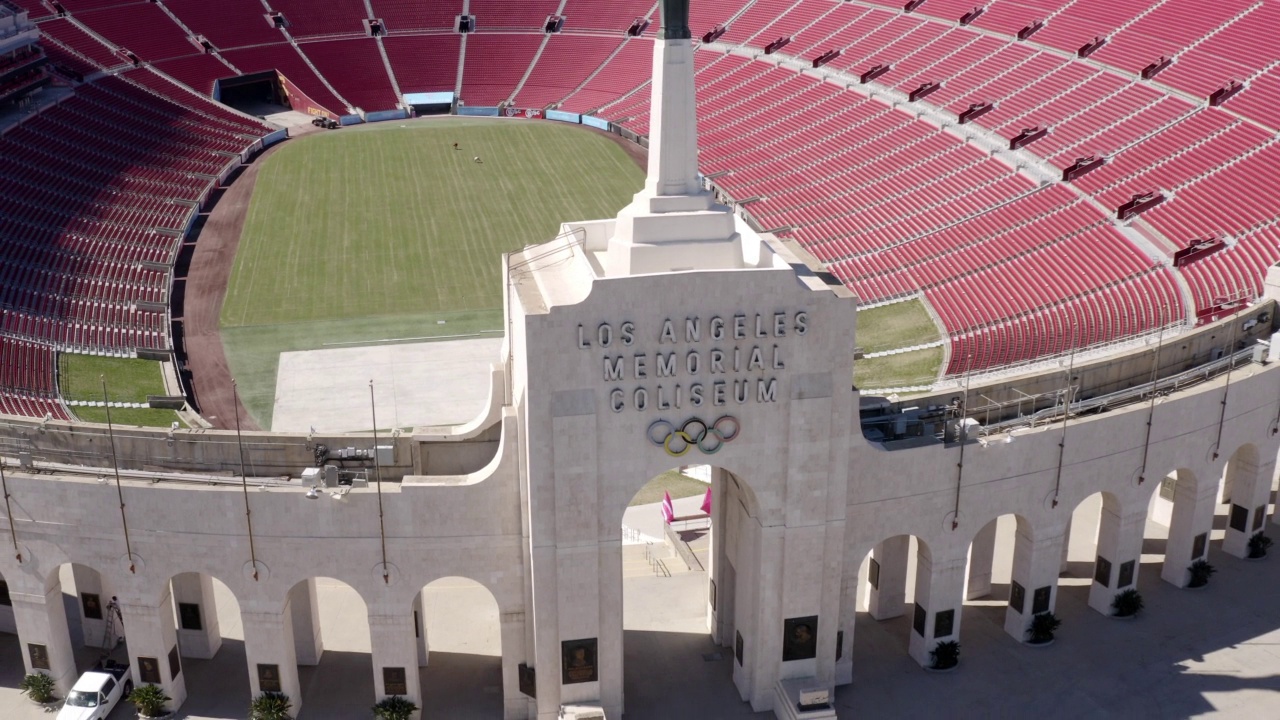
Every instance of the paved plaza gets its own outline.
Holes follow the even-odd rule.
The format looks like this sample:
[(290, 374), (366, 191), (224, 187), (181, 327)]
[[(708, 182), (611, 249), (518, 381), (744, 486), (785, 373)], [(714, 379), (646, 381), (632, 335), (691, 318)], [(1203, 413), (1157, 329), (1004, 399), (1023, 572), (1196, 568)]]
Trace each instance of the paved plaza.
[[(1053, 646), (1037, 648), (1018, 644), (1002, 630), (1012, 550), (1012, 520), (1000, 523), (992, 597), (965, 603), (961, 636), (963, 661), (956, 672), (944, 674), (925, 673), (906, 653), (910, 617), (877, 622), (865, 614), (864, 598), (860, 598), (854, 645), (854, 684), (837, 689), (836, 705), (841, 718), (987, 718), (1035, 716), (1039, 720), (1058, 718), (1280, 718), (1280, 552), (1262, 561), (1243, 561), (1211, 548), (1210, 560), (1219, 570), (1207, 588), (1181, 591), (1159, 579), (1166, 528), (1148, 523), (1139, 586), (1148, 607), (1136, 621), (1109, 620), (1086, 607), (1098, 505), (1096, 499), (1078, 508), (1067, 572), (1061, 581), (1057, 613), (1064, 623)], [(773, 713), (752, 713), (731, 682), (732, 652), (710, 644), (705, 631), (706, 574), (685, 570), (676, 557), (665, 558), (672, 577), (654, 575), (641, 543), (624, 549), (625, 685), (628, 720), (703, 720), (707, 718), (770, 718)], [(495, 718), (501, 714), (498, 608), (486, 590), (465, 579), (445, 579), (427, 586), (424, 609), (432, 651), (429, 667), (421, 669), (427, 719)], [(301, 669), (305, 706), (298, 720), (344, 720), (369, 717), (374, 692), (365, 606), (354, 591), (335, 580), (318, 580), (322, 631), (327, 649), (319, 666)], [(224, 587), (217, 583), (218, 615), (226, 641), (214, 661), (185, 660), (189, 698), (179, 717), (194, 720), (231, 720), (245, 717), (249, 691), (238, 608)], [(48, 717), (17, 694), (22, 665), (16, 636), (0, 634), (0, 719), (31, 720)], [(634, 507), (628, 519), (649, 534), (658, 506)], [(74, 643), (81, 641), (74, 601), (66, 596)], [(82, 669), (94, 663), (98, 651), (84, 648), (79, 657)], [(1213, 538), (1220, 541), (1226, 517), (1220, 509)], [(127, 707), (116, 711), (110, 720), (133, 718)]]
[(290, 352), (280, 354), (272, 428), (273, 432), (358, 432), (372, 429), (368, 382), (374, 379), (379, 429), (457, 424), (472, 420), (483, 408), (489, 392), (489, 366), (499, 355), (502, 338), (469, 339)]

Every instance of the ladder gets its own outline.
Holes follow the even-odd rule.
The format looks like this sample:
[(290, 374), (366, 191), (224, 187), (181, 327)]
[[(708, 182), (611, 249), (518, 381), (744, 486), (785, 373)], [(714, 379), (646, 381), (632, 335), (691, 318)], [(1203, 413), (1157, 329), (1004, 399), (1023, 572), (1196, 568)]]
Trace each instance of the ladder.
[(106, 608), (106, 615), (102, 643), (102, 652), (100, 660), (106, 660), (111, 654), (124, 640), (123, 631), (117, 638), (116, 633), (117, 621), (123, 630), (123, 619), (116, 595), (112, 597)]

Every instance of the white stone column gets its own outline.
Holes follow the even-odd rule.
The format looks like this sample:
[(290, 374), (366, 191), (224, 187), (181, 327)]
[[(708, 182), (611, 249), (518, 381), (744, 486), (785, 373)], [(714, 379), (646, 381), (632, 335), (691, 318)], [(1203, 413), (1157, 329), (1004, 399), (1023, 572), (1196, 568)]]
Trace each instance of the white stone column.
[(975, 537), (971, 545), (969, 555), (969, 576), (965, 598), (971, 600), (985, 597), (991, 594), (992, 570), (998, 521), (992, 521), (982, 528)]
[(427, 618), (424, 611), (423, 592), (421, 591), (415, 596), (412, 606), (418, 661), (418, 667), (429, 667), (429, 648)]
[(1233, 483), (1233, 489), (1222, 548), (1224, 552), (1240, 558), (1247, 557), (1249, 540), (1254, 534), (1265, 530), (1265, 521), (1270, 499), (1271, 484), (1270, 479), (1275, 468), (1274, 459), (1263, 465), (1256, 464), (1253, 459), (1241, 451), (1227, 465), (1226, 477)]
[[(400, 695), (422, 708), (424, 704), (418, 669), (419, 645), (414, 636), (412, 615), (403, 613), (387, 614), (370, 612), (369, 619), (374, 688), (377, 702), (392, 695)], [(388, 686), (387, 679), (397, 683), (401, 676), (405, 682), (404, 688)], [(420, 711), (413, 716), (420, 717)]]
[(167, 591), (158, 604), (153, 606), (136, 600), (120, 599), (119, 605), (124, 627), (133, 682), (137, 687), (147, 683), (145, 664), (154, 670), (160, 681), (157, 683), (171, 699), (168, 708), (174, 712), (186, 701), (187, 693), (174, 620), (174, 608), (171, 594)]
[(295, 642), (296, 664), (306, 666), (318, 665), (324, 652), (324, 647), (320, 623), (315, 578), (311, 578), (294, 586), (290, 593), (289, 604), (291, 608), (292, 628), (291, 634)]
[(707, 570), (709, 580), (708, 597), (708, 628), (713, 641), (722, 647), (733, 646), (731, 615), (733, 588), (726, 583), (728, 567), (726, 540), (723, 536), (727, 526), (725, 521), (726, 487), (723, 470), (712, 466), (711, 475), (712, 500), (710, 542), (708, 554), (709, 566)]
[[(53, 678), (56, 684), (58, 696), (64, 697), (74, 684), (78, 675), (64, 608), (62, 590), (59, 582), (55, 581), (52, 588), (42, 593), (29, 593), (21, 592), (11, 585), (10, 596), (24, 665), (26, 673), (41, 672)], [(38, 646), (35, 650), (36, 658), (49, 667), (36, 668), (33, 663), (33, 645)]]
[(500, 614), (501, 633), (503, 713), (504, 720), (523, 720), (529, 716), (530, 699), (519, 690), (519, 665), (522, 661), (524, 645), (526, 615), (522, 612), (504, 612)]
[(901, 616), (904, 611), (909, 546), (911, 538), (907, 536), (897, 536), (880, 543), (873, 551), (869, 582), (868, 613), (877, 620), (884, 620)]
[[(963, 555), (953, 558), (932, 558), (922, 547), (917, 553), (915, 600), (908, 652), (923, 668), (931, 665), (930, 653), (940, 641), (959, 640), (965, 580), (966, 559)], [(950, 613), (951, 630), (939, 626), (938, 619), (944, 613)]]
[(210, 659), (216, 655), (222, 644), (212, 577), (198, 573), (182, 573), (171, 579), (171, 589), (177, 613), (177, 635), (182, 656), (187, 658)]
[(260, 678), (264, 675), (273, 676), (279, 684), (280, 692), (288, 696), (292, 703), (291, 714), (297, 718), (302, 708), (302, 695), (299, 679), (294, 637), (294, 620), (288, 603), (282, 612), (259, 612), (254, 610), (252, 605), (246, 603), (242, 612), (242, 617), (245, 639), (245, 650), (250, 682), (250, 695), (255, 698), (264, 691)]
[(858, 565), (854, 565), (852, 570), (845, 573), (842, 580), (841, 603), (837, 631), (838, 637), (844, 641), (838, 646), (837, 657), (834, 668), (836, 686), (851, 684), (853, 680), (852, 653), (855, 638), (857, 603), (857, 594), (860, 581)]
[(1193, 561), (1206, 556), (1218, 497), (1218, 483), (1206, 478), (1197, 478), (1186, 472), (1179, 472), (1174, 488), (1174, 498), (1164, 561), (1162, 566), (1161, 578), (1179, 588), (1186, 586), (1190, 579), (1189, 567)]
[(1010, 603), (1006, 610), (1004, 628), (1007, 633), (1020, 642), (1025, 642), (1034, 615), (1043, 612), (1053, 612), (1055, 608), (1062, 553), (1061, 549), (1065, 539), (1063, 535), (1033, 539), (1029, 524), (1018, 520), (1015, 538), (1010, 590)]
[[(1135, 509), (1123, 509), (1117, 501), (1108, 496), (1104, 496), (1100, 516), (1093, 582), (1090, 589), (1088, 605), (1107, 616), (1113, 613), (1111, 604), (1115, 595), (1127, 588), (1136, 586), (1140, 563), (1140, 557), (1146, 518), (1146, 503)], [(1131, 570), (1126, 571), (1126, 563), (1132, 563)], [(1126, 579), (1120, 576), (1127, 572), (1131, 577)]]

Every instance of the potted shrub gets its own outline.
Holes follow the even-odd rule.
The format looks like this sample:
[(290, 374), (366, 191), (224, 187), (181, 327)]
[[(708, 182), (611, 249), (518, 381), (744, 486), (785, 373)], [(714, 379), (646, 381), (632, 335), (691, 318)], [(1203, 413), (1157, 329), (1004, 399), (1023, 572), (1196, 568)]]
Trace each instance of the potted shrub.
[(19, 685), (20, 692), (26, 694), (31, 701), (39, 705), (48, 706), (56, 702), (53, 694), (56, 687), (53, 678), (44, 673), (36, 672), (25, 675)]
[(1136, 588), (1129, 588), (1118, 594), (1114, 597), (1112, 602), (1113, 616), (1122, 618), (1133, 617), (1137, 615), (1144, 607), (1143, 600), (1139, 592)]
[(169, 717), (169, 711), (165, 708), (171, 700), (159, 685), (151, 684), (144, 684), (133, 689), (125, 698), (137, 709), (139, 718), (151, 719)]
[(1216, 568), (1209, 563), (1206, 559), (1200, 558), (1193, 562), (1188, 568), (1190, 575), (1188, 587), (1193, 588), (1198, 588), (1207, 585), (1211, 576), (1216, 572)]
[(288, 714), (292, 703), (288, 696), (278, 692), (264, 692), (252, 701), (250, 709), (250, 720), (292, 720), (292, 716)]
[(930, 651), (931, 665), (930, 669), (937, 670), (948, 670), (957, 666), (960, 653), (960, 645), (958, 641), (951, 640), (939, 642), (935, 647), (934, 650)]
[(1028, 631), (1029, 643), (1035, 645), (1043, 645), (1051, 643), (1054, 639), (1054, 633), (1061, 626), (1061, 621), (1051, 612), (1043, 612), (1034, 615)]
[(1258, 559), (1266, 556), (1268, 550), (1274, 542), (1260, 531), (1250, 537), (1247, 545), (1248, 549), (1247, 557), (1250, 559)]
[(378, 702), (373, 708), (374, 717), (378, 720), (408, 720), (418, 710), (418, 706), (410, 700), (397, 695), (393, 695)]

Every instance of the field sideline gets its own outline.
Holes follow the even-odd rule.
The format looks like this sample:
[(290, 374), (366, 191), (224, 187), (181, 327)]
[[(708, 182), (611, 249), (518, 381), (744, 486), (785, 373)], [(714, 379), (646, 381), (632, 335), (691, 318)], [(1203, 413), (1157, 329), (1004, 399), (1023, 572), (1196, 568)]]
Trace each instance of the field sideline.
[(501, 328), (501, 254), (552, 239), (561, 222), (613, 216), (643, 184), (643, 171), (612, 139), (582, 129), (548, 122), (449, 118), (376, 125), (314, 135), (290, 143), (264, 162), (250, 206), (221, 317), (224, 347), (245, 405), (262, 427), (270, 427), (279, 352), (321, 348), (325, 344), (473, 333)]

